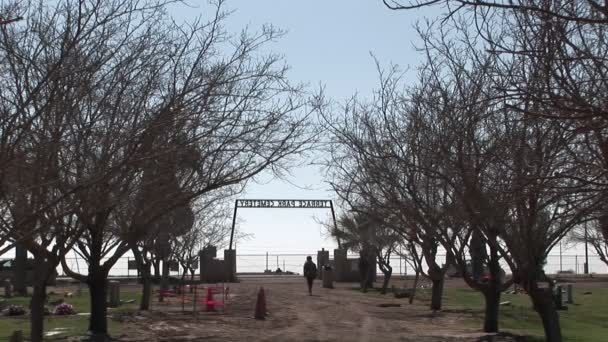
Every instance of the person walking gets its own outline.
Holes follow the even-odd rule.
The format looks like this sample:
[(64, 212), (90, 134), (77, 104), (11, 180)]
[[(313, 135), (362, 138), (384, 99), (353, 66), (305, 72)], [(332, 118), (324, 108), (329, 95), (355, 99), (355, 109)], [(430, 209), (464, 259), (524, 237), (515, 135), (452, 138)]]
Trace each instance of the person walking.
[(314, 279), (317, 277), (317, 268), (316, 264), (312, 261), (312, 257), (307, 255), (307, 259), (304, 265), (303, 270), (304, 277), (307, 279), (307, 283), (309, 292), (309, 296), (312, 295), (312, 287)]

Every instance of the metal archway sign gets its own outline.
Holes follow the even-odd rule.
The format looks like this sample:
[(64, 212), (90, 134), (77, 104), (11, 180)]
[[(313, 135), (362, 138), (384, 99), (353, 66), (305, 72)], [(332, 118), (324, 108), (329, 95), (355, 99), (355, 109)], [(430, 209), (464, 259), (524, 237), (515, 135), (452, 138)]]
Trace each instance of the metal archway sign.
[(270, 208), (283, 209), (287, 208), (292, 209), (314, 209), (327, 208), (331, 210), (334, 226), (337, 227), (335, 214), (332, 200), (306, 199), (237, 199), (235, 202), (234, 212), (230, 239), (229, 250), (232, 250), (235, 225), (238, 208)]

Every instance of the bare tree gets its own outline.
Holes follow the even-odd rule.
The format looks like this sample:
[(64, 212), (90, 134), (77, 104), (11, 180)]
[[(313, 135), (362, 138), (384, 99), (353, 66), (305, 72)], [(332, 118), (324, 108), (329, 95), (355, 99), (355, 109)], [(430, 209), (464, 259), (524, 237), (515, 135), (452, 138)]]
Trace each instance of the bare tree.
[[(94, 336), (107, 336), (105, 287), (109, 269), (130, 247), (128, 241), (121, 238), (127, 232), (140, 232), (167, 214), (188, 207), (195, 198), (232, 186), (239, 186), (269, 167), (278, 172), (290, 164), (289, 156), (303, 153), (313, 140), (307, 117), (311, 110), (302, 88), (287, 83), (286, 67), (277, 55), (261, 56), (255, 53), (261, 45), (280, 36), (281, 32), (266, 27), (260, 32), (231, 37), (220, 27), (224, 15), (219, 1), (214, 17), (207, 23), (201, 19), (183, 27), (171, 20), (166, 11), (167, 5), (177, 1), (64, 1), (48, 4), (26, 1), (23, 21), (1, 26), (2, 70), (8, 81), (2, 84), (2, 160), (17, 170), (38, 170), (37, 178), (44, 186), (31, 185), (27, 191), (45, 190), (28, 209), (35, 209), (27, 218), (4, 225), (9, 241), (28, 242), (27, 247), (34, 255), (48, 261), (46, 270), (53, 270), (57, 261), (75, 246), (77, 252), (89, 262), (87, 274), (78, 274), (62, 263), (67, 273), (89, 285), (92, 305), (89, 329)], [(24, 205), (14, 206), (23, 188), (10, 190), (3, 170), (4, 211), (23, 212)], [(142, 206), (138, 197), (147, 191), (150, 182), (157, 185), (166, 181), (169, 191)], [(21, 146), (26, 158), (16, 158), (11, 146)], [(41, 337), (42, 318), (33, 330), (32, 339)], [(55, 247), (42, 248), (41, 236)]]
[(328, 162), (331, 184), (341, 198), (356, 208), (356, 203), (366, 203), (366, 207), (381, 211), (383, 217), (392, 217), (390, 224), (395, 233), (405, 240), (418, 246), (429, 269), (425, 274), (433, 281), (433, 294), (431, 304), (433, 310), (441, 309), (444, 277), (449, 261), (444, 265), (437, 259), (440, 245), (440, 234), (439, 225), (440, 210), (425, 211), (421, 210), (419, 197), (428, 196), (430, 203), (440, 199), (441, 195), (437, 190), (440, 183), (430, 178), (422, 178), (416, 171), (417, 166), (408, 148), (411, 134), (399, 135), (409, 130), (405, 113), (407, 113), (406, 102), (397, 89), (399, 81), (397, 69), (393, 68), (386, 74), (380, 73), (381, 85), (373, 100), (365, 102), (355, 98), (346, 105), (344, 117), (325, 115), (327, 125), (332, 137), (341, 148), (335, 148), (335, 143), (330, 152), (332, 157)]
[[(132, 21), (110, 22), (123, 30), (111, 32), (115, 39), (127, 35), (126, 43), (113, 48), (111, 57), (93, 78), (97, 82), (93, 92), (81, 101), (101, 118), (92, 117), (86, 112), (79, 112), (72, 123), (73, 130), (89, 129), (96, 134), (89, 134), (75, 147), (83, 157), (71, 181), (79, 183), (97, 175), (99, 170), (108, 170), (97, 184), (78, 193), (79, 208), (77, 215), (84, 232), (75, 249), (89, 264), (88, 274), (78, 274), (64, 264), (64, 270), (71, 276), (88, 284), (91, 293), (92, 311), (89, 329), (94, 335), (107, 335), (105, 285), (109, 270), (124, 253), (133, 247), (130, 239), (119, 238), (123, 232), (136, 235), (168, 213), (187, 206), (194, 199), (229, 186), (241, 186), (249, 179), (270, 167), (278, 171), (287, 164), (288, 157), (303, 152), (312, 140), (307, 120), (309, 111), (301, 89), (290, 85), (285, 78), (286, 68), (276, 55), (255, 57), (254, 52), (265, 42), (276, 38), (279, 33), (269, 27), (256, 35), (245, 33), (236, 39), (227, 36), (220, 27), (224, 16), (219, 2), (215, 16), (208, 22), (198, 21), (185, 28), (169, 22), (161, 5), (158, 10), (144, 16), (137, 30), (131, 31)], [(168, 185), (163, 197), (145, 197), (149, 183)], [(220, 47), (229, 43), (234, 45), (233, 53), (224, 57), (219, 54)], [(108, 3), (102, 11), (112, 11), (126, 5), (122, 3)], [(142, 196), (153, 201), (141, 202), (137, 198)]]
[(481, 16), (485, 15), (488, 10), (496, 10), (526, 12), (536, 16), (544, 16), (550, 18), (572, 22), (579, 24), (608, 24), (608, 4), (596, 0), (559, 2), (549, 1), (507, 0), (382, 0), (383, 4), (388, 8), (392, 10), (408, 10), (433, 6), (441, 6), (444, 10), (444, 20), (456, 15), (460, 12), (469, 10)]
[(374, 210), (369, 208), (359, 207), (350, 214), (342, 214), (338, 220), (338, 226), (330, 230), (331, 235), (335, 238), (340, 240), (342, 247), (360, 253), (360, 257), (370, 259), (364, 261), (370, 269), (360, 270), (362, 274), (361, 286), (365, 293), (374, 277), (375, 268), (371, 267), (376, 262), (384, 276), (383, 284), (381, 290), (384, 295), (392, 274), (392, 267), (390, 263), (391, 256), (395, 254), (395, 249), (398, 243), (402, 239), (393, 230), (385, 224), (375, 215), (369, 214)]
[[(26, 1), (17, 4), (19, 11), (24, 14), (25, 20), (0, 27), (0, 49), (3, 80), (0, 91), (2, 136), (0, 149), (3, 167), (0, 174), (2, 183), (2, 207), (8, 215), (3, 215), (2, 232), (12, 241), (24, 247), (35, 256), (36, 269), (31, 307), (31, 337), (33, 341), (41, 341), (43, 330), (43, 311), (46, 295), (46, 282), (65, 254), (78, 239), (81, 232), (76, 224), (74, 195), (79, 189), (89, 186), (90, 182), (78, 183), (66, 188), (63, 182), (74, 169), (76, 159), (72, 144), (79, 142), (80, 135), (71, 135), (67, 125), (78, 101), (89, 84), (90, 69), (85, 65), (78, 65), (77, 57), (82, 52), (78, 47), (84, 42), (94, 40), (95, 28), (101, 27), (99, 22), (89, 23), (88, 30), (72, 30), (75, 18), (84, 19), (85, 15), (62, 17), (70, 3), (59, 4), (51, 9), (40, 2)], [(62, 25), (67, 26), (65, 31), (60, 30)], [(18, 254), (25, 257), (21, 250)]]
[(227, 239), (230, 235), (231, 227), (229, 220), (226, 219), (230, 217), (226, 204), (233, 202), (222, 196), (222, 200), (209, 206), (197, 206), (197, 212), (195, 224), (189, 232), (174, 239), (174, 249), (173, 253), (174, 257), (183, 268), (182, 280), (185, 280), (187, 274), (190, 273), (190, 280), (194, 282), (194, 277), (195, 271), (198, 266), (199, 258), (198, 254), (203, 247), (210, 245), (220, 247), (227, 245)]
[[(437, 110), (454, 133), (450, 138), (452, 149), (448, 146), (443, 149), (445, 158), (453, 161), (456, 183), (462, 187), (470, 224), (479, 224), (487, 242), (491, 242), (510, 267), (515, 281), (525, 288), (541, 317), (547, 339), (553, 341), (561, 341), (559, 320), (551, 295), (553, 283), (545, 274), (543, 269), (548, 252), (574, 227), (582, 220), (589, 210), (585, 205), (594, 202), (594, 195), (585, 190), (586, 182), (573, 175), (572, 147), (576, 145), (578, 138), (571, 121), (545, 119), (558, 109), (544, 100), (546, 94), (559, 92), (551, 78), (552, 72), (545, 59), (516, 56), (509, 61), (492, 58), (491, 68), (481, 72), (483, 78), (491, 77), (493, 87), (475, 89), (472, 93), (485, 94), (485, 102), (471, 96), (472, 102), (458, 96), (451, 96), (459, 100), (446, 109), (443, 101)], [(458, 62), (458, 50), (444, 43), (436, 50), (440, 55), (433, 55), (435, 78), (448, 95), (450, 89), (467, 89), (457, 77), (452, 85), (445, 82), (445, 76), (441, 71), (441, 65), (458, 70), (466, 70), (466, 64)], [(554, 50), (546, 48), (553, 42), (546, 29), (533, 39), (519, 31), (531, 51)], [(480, 56), (468, 41), (462, 49), (473, 56)], [(487, 110), (480, 109), (479, 104), (486, 106)], [(445, 41), (445, 36), (438, 40)]]
[(0, 4), (0, 26), (7, 25), (23, 20), (23, 16), (20, 14), (22, 10), (19, 1), (7, 1)]

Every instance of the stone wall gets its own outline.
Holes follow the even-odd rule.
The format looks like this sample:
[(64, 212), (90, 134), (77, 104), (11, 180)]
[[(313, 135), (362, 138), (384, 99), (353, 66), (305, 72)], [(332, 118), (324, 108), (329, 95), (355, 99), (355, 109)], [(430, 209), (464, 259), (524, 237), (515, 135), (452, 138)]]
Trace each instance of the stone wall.
[(216, 246), (208, 246), (199, 252), (200, 268), (200, 280), (203, 282), (210, 283), (227, 282), (234, 281), (236, 277), (236, 250), (224, 250), (224, 260), (220, 260), (216, 258), (217, 250)]
[[(337, 282), (360, 282), (359, 263), (359, 258), (347, 258), (347, 250), (343, 249), (334, 249), (334, 259), (329, 259), (329, 251), (318, 251), (317, 259), (319, 267), (324, 264), (328, 264), (332, 266), (334, 279)], [(377, 270), (377, 265), (374, 261), (374, 275)], [(325, 254), (328, 259), (323, 259)], [(320, 262), (326, 260), (328, 261), (322, 263)]]

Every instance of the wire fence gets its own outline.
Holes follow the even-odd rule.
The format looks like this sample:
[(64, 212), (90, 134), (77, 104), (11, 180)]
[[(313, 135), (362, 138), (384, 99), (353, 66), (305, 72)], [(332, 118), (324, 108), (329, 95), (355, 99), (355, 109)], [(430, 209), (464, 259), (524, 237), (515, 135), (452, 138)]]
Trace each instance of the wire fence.
[[(316, 263), (316, 253), (300, 253), (296, 254), (282, 253), (244, 254), (239, 255), (237, 250), (237, 273), (261, 273), (265, 271), (275, 272), (279, 269), (283, 272), (290, 272), (301, 275), (304, 262), (309, 254)], [(547, 274), (555, 274), (559, 272), (564, 272), (579, 275), (585, 273), (585, 255), (571, 254), (567, 255), (549, 255), (544, 268)], [(109, 275), (113, 277), (128, 277), (135, 278), (139, 275), (135, 266), (134, 257), (128, 255), (119, 259), (111, 269)], [(393, 271), (392, 275), (409, 275), (414, 274), (412, 267), (404, 258), (397, 256), (392, 256), (389, 261)], [(588, 255), (589, 265), (588, 273), (608, 274), (608, 266), (596, 255)], [(66, 257), (66, 264), (71, 270), (86, 275), (88, 271), (88, 265), (84, 259), (77, 257)], [(181, 277), (184, 272), (183, 268), (172, 266), (170, 270), (170, 276)], [(68, 277), (62, 266), (58, 266), (57, 270), (59, 277)], [(437, 261), (440, 265), (445, 263), (445, 255), (437, 255)], [(502, 266), (506, 273), (510, 273), (508, 266), (503, 262)], [(351, 254), (348, 259), (357, 259), (359, 255)], [(0, 258), (0, 262), (4, 260), (12, 260), (9, 258)], [(195, 274), (199, 274), (198, 267)], [(424, 263), (422, 268), (427, 269)]]

